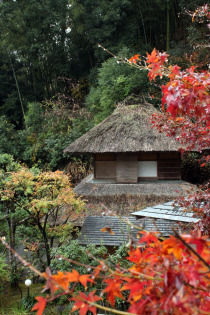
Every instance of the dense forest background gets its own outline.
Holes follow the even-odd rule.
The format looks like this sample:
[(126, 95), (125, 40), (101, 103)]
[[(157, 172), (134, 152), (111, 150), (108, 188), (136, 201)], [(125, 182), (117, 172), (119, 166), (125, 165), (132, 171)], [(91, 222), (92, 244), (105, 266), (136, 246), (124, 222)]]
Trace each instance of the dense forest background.
[[(198, 44), (207, 40), (204, 29), (205, 25), (197, 23), (193, 23), (190, 14), (198, 5), (203, 5), (205, 1), (195, 0), (94, 0), (2, 0), (0, 4), (0, 132), (0, 153), (7, 153), (13, 155), (15, 159), (26, 164), (30, 167), (35, 165), (42, 169), (54, 170), (65, 165), (69, 159), (62, 151), (65, 147), (111, 113), (117, 103), (132, 95), (139, 99), (143, 98), (157, 106), (160, 102), (160, 87), (149, 84), (147, 73), (136, 70), (126, 64), (116, 62), (116, 59), (98, 46), (99, 43), (118, 56), (130, 58), (134, 53), (145, 54), (155, 47), (160, 50), (166, 50), (171, 56), (171, 61), (185, 68), (195, 61), (202, 66), (207, 57), (207, 49)], [(77, 159), (77, 171), (80, 165)]]

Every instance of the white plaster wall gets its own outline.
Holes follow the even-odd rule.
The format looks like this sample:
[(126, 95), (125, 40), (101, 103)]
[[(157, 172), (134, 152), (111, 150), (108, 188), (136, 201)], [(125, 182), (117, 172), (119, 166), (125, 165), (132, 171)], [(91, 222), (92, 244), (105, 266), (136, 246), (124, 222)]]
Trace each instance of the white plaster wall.
[(138, 177), (157, 177), (157, 161), (139, 161), (138, 164)]

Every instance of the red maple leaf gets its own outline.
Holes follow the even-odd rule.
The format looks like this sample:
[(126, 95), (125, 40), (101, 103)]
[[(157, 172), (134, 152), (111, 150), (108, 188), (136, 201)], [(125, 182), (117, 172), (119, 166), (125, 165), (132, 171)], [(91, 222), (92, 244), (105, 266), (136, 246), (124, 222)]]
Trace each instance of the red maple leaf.
[(144, 235), (140, 238), (139, 243), (144, 243), (144, 241), (147, 245), (152, 243), (157, 244), (159, 244), (159, 241), (155, 234), (155, 233), (150, 232), (146, 231), (141, 231), (141, 235), (142, 234)]
[(38, 302), (34, 305), (31, 311), (36, 311), (37, 309), (37, 315), (42, 315), (45, 309), (47, 303), (47, 299), (43, 298), (45, 297), (39, 296), (35, 298)]
[(112, 235), (116, 234), (115, 233), (115, 231), (114, 233), (110, 227), (103, 227), (105, 228), (101, 228), (100, 231), (103, 232), (107, 232)]
[(178, 66), (176, 65), (172, 66), (173, 65), (169, 66), (170, 74), (167, 76), (171, 79), (173, 79), (177, 76), (180, 75), (180, 69), (182, 69)]
[(75, 303), (72, 309), (72, 312), (79, 310), (79, 315), (86, 315), (88, 311), (89, 311), (96, 315), (96, 307), (90, 304), (93, 303), (94, 303), (102, 299), (99, 296), (95, 295), (95, 291), (91, 291), (87, 296), (82, 292), (77, 296), (73, 298), (70, 299), (76, 302)]
[(139, 56), (141, 55), (137, 54), (133, 56), (128, 60), (131, 64), (132, 63), (136, 64), (138, 60), (139, 61), (140, 60)]
[(128, 278), (127, 281), (128, 282), (124, 285), (123, 286), (121, 290), (129, 290), (130, 292), (129, 298), (128, 298), (130, 302), (135, 302), (141, 299), (142, 298), (143, 290), (147, 283), (147, 281), (141, 281), (140, 283), (139, 279), (132, 278)]
[(123, 294), (122, 296), (121, 289), (122, 279), (118, 278), (120, 277), (117, 277), (113, 278), (105, 279), (104, 282), (108, 284), (106, 288), (105, 288), (103, 292), (107, 293), (107, 299), (110, 303), (113, 307), (115, 303), (115, 298), (118, 297), (122, 299), (124, 299)]
[(142, 257), (141, 249), (138, 247), (134, 249), (134, 248), (131, 249), (128, 254), (130, 255), (126, 258), (130, 261), (137, 264), (139, 263)]
[(66, 291), (69, 289), (69, 284), (73, 282), (80, 282), (87, 290), (87, 282), (91, 282), (92, 283), (94, 282), (92, 278), (89, 277), (91, 276), (87, 274), (85, 275), (80, 275), (77, 271), (73, 269), (72, 272), (63, 272), (59, 271), (57, 274), (53, 275), (52, 276), (50, 272), (44, 274), (45, 278), (47, 278), (47, 283), (45, 287), (45, 289), (50, 289), (53, 295), (57, 290), (62, 288), (65, 292)]
[(79, 277), (79, 281), (85, 288), (86, 290), (87, 288), (87, 282), (94, 283), (93, 279), (91, 279), (89, 274), (85, 274), (87, 275), (82, 275)]
[(61, 288), (65, 290), (65, 291), (69, 289), (69, 283), (72, 282), (78, 281), (79, 277), (79, 273), (77, 271), (73, 270), (73, 272), (61, 272), (59, 271), (56, 275), (52, 275), (51, 277), (54, 281), (55, 285), (57, 285), (57, 288), (61, 287)]
[[(133, 304), (129, 307), (128, 311), (134, 314), (143, 314), (143, 312), (145, 305), (149, 302), (149, 298), (145, 298), (147, 299), (142, 299), (138, 302)], [(157, 315), (157, 312), (156, 313)]]
[(164, 52), (165, 53), (161, 53), (154, 48), (151, 54), (147, 53), (147, 59), (146, 61), (148, 65), (149, 71), (148, 76), (150, 81), (151, 79), (155, 80), (156, 76), (160, 76), (161, 79), (162, 77), (162, 69), (164, 62), (168, 62), (167, 61), (168, 54)]
[(151, 56), (148, 52), (147, 54), (147, 58), (146, 62), (149, 64), (157, 63), (159, 59), (158, 58), (158, 51), (154, 48), (151, 54)]
[(95, 267), (93, 275), (93, 278), (97, 278), (101, 271), (105, 268), (106, 268), (103, 261), (100, 261), (100, 264), (96, 267)]
[(166, 254), (164, 255), (170, 254), (168, 255), (173, 254), (177, 260), (181, 260), (183, 257), (184, 252), (185, 248), (181, 242), (177, 240), (174, 236), (169, 236), (171, 237), (163, 241), (162, 246), (162, 253)]

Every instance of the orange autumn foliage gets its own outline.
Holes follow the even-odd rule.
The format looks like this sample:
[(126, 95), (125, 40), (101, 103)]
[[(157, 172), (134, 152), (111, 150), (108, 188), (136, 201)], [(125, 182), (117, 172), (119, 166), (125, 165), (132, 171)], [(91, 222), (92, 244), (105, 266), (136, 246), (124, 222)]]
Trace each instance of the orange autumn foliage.
[[(84, 315), (89, 311), (96, 315), (96, 308), (102, 307), (98, 302), (102, 296), (108, 301), (113, 308), (112, 311), (115, 313), (114, 307), (116, 302), (116, 298), (126, 300), (129, 305), (128, 309), (128, 313), (133, 314), (190, 314), (207, 314), (210, 306), (210, 270), (209, 241), (206, 237), (198, 235), (186, 235), (179, 239), (173, 236), (161, 242), (159, 241), (154, 233), (144, 232), (142, 237), (137, 244), (130, 249), (127, 259), (132, 263), (131, 267), (126, 270), (119, 266), (112, 269), (107, 265), (105, 261), (99, 263), (99, 266), (93, 267), (92, 274), (81, 275), (75, 270), (68, 272), (59, 272), (53, 276), (49, 271), (44, 274), (45, 279), (47, 280), (45, 289), (51, 289), (51, 296), (45, 299), (41, 297), (37, 297), (38, 302), (32, 310), (37, 310), (39, 315), (43, 314), (44, 307), (49, 300), (56, 299), (56, 293), (59, 296), (61, 290), (65, 291), (65, 294), (71, 297), (70, 299), (75, 302), (72, 311), (79, 310), (79, 314)], [(82, 283), (86, 290), (88, 286), (88, 294), (74, 292), (71, 285), (72, 282), (79, 284)], [(95, 281), (103, 281), (104, 288), (100, 297), (93, 287)], [(198, 255), (194, 255), (193, 248)], [(98, 270), (97, 274), (94, 270)]]

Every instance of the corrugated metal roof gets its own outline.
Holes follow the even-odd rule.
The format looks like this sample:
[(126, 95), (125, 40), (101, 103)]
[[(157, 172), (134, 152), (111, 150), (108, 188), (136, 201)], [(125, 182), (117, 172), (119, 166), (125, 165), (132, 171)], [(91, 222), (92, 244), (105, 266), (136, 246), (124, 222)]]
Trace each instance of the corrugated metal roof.
[[(180, 232), (181, 227), (178, 223), (169, 220), (159, 219), (143, 218), (139, 219), (135, 217), (123, 217), (121, 218), (113, 216), (88, 216), (85, 221), (81, 231), (81, 234), (79, 238), (79, 243), (85, 245), (90, 244), (112, 246), (118, 246), (122, 244), (127, 242), (131, 238), (137, 240), (137, 234), (140, 230), (155, 231), (159, 232), (163, 236), (168, 236), (173, 233), (174, 228)], [(107, 232), (102, 232), (101, 229), (108, 227), (115, 234), (111, 234)]]
[(169, 220), (164, 219), (144, 218), (140, 218), (136, 217), (137, 221), (137, 225), (141, 225), (143, 230), (149, 231), (158, 232), (164, 237), (174, 234), (174, 230), (175, 230), (180, 233), (182, 233), (184, 230), (183, 224), (178, 224), (180, 223)]
[(131, 214), (135, 216), (154, 218), (159, 219), (165, 219), (179, 222), (194, 223), (198, 222), (199, 220), (200, 219), (196, 218), (193, 217), (194, 213), (186, 211), (185, 208), (178, 207), (173, 205), (174, 201), (170, 202), (154, 206), (155, 207), (148, 207), (142, 210), (135, 212)]
[[(118, 246), (122, 244), (127, 242), (130, 234), (135, 236), (138, 230), (131, 229), (133, 228), (125, 221), (128, 219), (130, 220), (131, 224), (135, 224), (137, 220), (135, 217), (131, 217), (127, 218), (123, 217), (120, 219), (114, 216), (88, 216), (85, 220), (84, 224), (81, 230), (81, 235), (78, 240), (79, 240), (80, 244), (90, 244), (88, 243), (99, 245), (103, 245)], [(110, 228), (114, 234), (111, 234), (107, 232), (101, 232), (101, 229), (106, 227)]]

